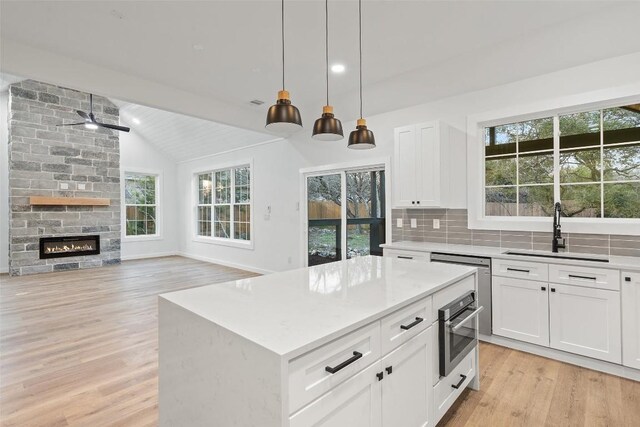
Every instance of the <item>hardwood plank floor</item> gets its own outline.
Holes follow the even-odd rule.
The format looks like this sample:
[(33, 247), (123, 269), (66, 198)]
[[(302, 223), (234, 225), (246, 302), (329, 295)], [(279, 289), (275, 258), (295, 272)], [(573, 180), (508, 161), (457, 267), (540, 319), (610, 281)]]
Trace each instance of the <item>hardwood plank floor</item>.
[[(169, 257), (149, 260), (128, 261), (119, 266), (90, 270), (56, 273), (16, 278), (0, 276), (0, 416), (2, 426), (149, 426), (157, 424), (157, 295), (165, 292), (248, 277), (255, 274), (178, 257)], [(481, 392), (466, 391), (438, 426), (638, 426), (640, 418), (640, 383), (623, 379), (495, 345), (481, 343)]]

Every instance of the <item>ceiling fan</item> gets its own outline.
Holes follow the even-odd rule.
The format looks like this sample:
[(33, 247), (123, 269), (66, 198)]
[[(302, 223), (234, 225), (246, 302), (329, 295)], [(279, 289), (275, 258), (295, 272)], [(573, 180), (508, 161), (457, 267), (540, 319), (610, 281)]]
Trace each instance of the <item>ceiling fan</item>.
[(124, 132), (129, 132), (131, 128), (122, 126), (98, 122), (95, 117), (92, 110), (93, 99), (93, 95), (90, 93), (90, 112), (88, 113), (80, 110), (76, 110), (76, 113), (86, 121), (77, 123), (61, 124), (56, 126), (75, 126), (84, 125), (85, 128), (94, 130), (100, 127), (111, 129)]

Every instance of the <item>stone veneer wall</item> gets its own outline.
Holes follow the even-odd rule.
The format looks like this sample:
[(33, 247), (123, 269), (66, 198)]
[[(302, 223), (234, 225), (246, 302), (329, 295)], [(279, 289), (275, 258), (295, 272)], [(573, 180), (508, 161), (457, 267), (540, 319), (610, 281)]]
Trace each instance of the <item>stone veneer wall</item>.
[[(392, 209), (392, 241), (417, 241), (482, 246), (488, 246), (515, 249), (536, 250), (551, 250), (552, 232), (531, 232), (488, 230), (472, 230), (468, 228), (468, 215), (466, 209)], [(590, 234), (576, 233), (563, 233), (567, 243), (566, 252), (585, 253), (616, 256), (640, 256), (640, 236)], [(433, 229), (433, 219), (440, 219), (440, 229)], [(417, 228), (410, 228), (410, 218), (416, 218)], [(397, 218), (403, 218), (403, 228), (397, 227)]]
[[(83, 121), (74, 110), (89, 111), (89, 94), (34, 81), (27, 80), (9, 86), (9, 184), (10, 192), (9, 269), (11, 275), (18, 275), (94, 267), (120, 263), (120, 178), (119, 139), (118, 132), (106, 129), (89, 130), (82, 127), (56, 127), (57, 124)], [(101, 255), (39, 260), (39, 238), (43, 237), (100, 234)], [(111, 202), (110, 206), (29, 206), (29, 196), (51, 196), (108, 198)], [(107, 99), (94, 96), (93, 110), (99, 121), (114, 124), (119, 123), (119, 109)], [(68, 190), (60, 189), (63, 183), (68, 184)], [(80, 183), (86, 185), (84, 190), (79, 188)]]

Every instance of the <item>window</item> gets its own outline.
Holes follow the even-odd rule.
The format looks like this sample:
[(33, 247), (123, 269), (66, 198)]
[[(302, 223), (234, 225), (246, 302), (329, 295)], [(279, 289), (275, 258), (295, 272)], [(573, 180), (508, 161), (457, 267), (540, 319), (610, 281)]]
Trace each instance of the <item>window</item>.
[(230, 240), (251, 241), (251, 207), (250, 203), (251, 189), (250, 169), (248, 165), (234, 167), (197, 174), (197, 205), (196, 219), (197, 225), (195, 233), (199, 236)]
[(636, 104), (599, 110), (566, 114), (484, 128), (485, 148), (485, 216), (547, 217), (553, 215), (553, 205), (556, 200), (562, 203), (563, 215), (569, 217), (610, 218), (640, 218), (640, 104)]
[(125, 206), (126, 236), (152, 236), (158, 234), (157, 213), (157, 200), (158, 176), (155, 175), (125, 172)]

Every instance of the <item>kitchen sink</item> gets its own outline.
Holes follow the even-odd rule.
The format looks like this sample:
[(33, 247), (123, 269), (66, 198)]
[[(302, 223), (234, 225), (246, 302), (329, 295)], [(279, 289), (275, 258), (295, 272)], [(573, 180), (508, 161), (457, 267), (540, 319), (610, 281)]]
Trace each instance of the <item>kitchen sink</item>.
[(563, 253), (544, 252), (532, 251), (517, 251), (509, 250), (503, 254), (514, 255), (536, 257), (564, 259), (585, 261), (600, 262), (606, 263), (610, 261), (608, 258), (593, 256), (581, 256)]

